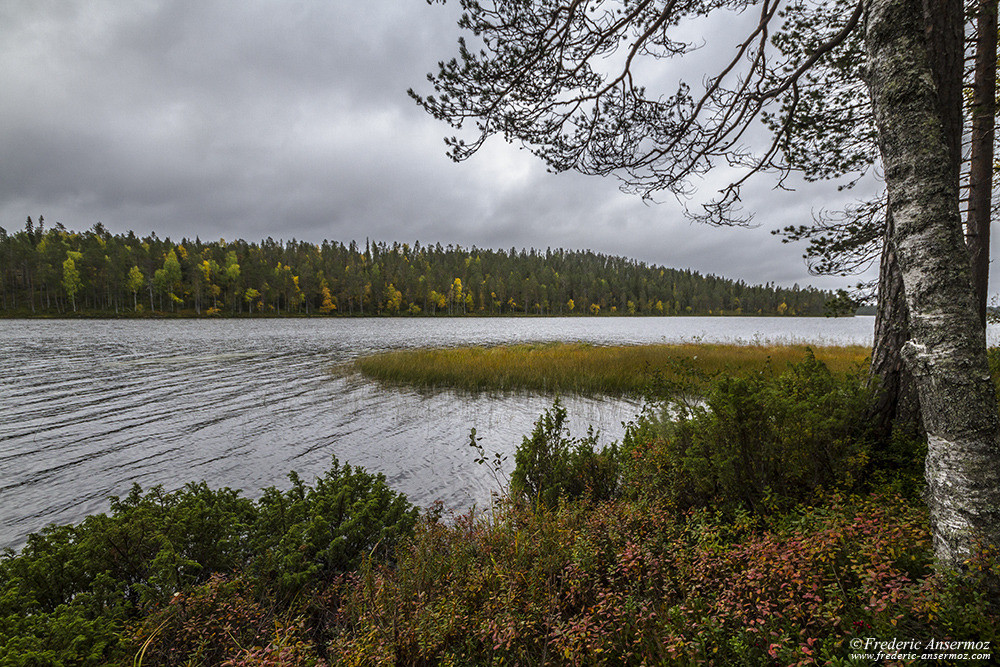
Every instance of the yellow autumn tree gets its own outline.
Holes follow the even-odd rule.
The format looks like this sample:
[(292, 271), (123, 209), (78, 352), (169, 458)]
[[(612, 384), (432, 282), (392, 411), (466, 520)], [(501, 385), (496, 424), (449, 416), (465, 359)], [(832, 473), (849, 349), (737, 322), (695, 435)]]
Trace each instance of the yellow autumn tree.
[(320, 313), (326, 315), (330, 314), (337, 309), (337, 306), (329, 288), (327, 281), (324, 279), (321, 284), (320, 292), (321, 298)]
[(464, 310), (465, 303), (463, 295), (463, 288), (461, 278), (455, 278), (449, 289), (449, 309), (453, 305), (461, 305), (464, 313)]
[(386, 308), (393, 314), (398, 313), (402, 304), (402, 292), (395, 288), (393, 283), (390, 283), (386, 291), (387, 296), (386, 303)]

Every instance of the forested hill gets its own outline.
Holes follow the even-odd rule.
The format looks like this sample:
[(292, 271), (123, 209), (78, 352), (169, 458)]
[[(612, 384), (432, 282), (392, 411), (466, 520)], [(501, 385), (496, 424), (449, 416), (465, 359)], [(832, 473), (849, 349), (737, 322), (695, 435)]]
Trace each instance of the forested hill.
[(707, 314), (821, 315), (831, 294), (820, 290), (757, 285), (585, 251), (555, 250), (501, 250), (366, 242), (364, 246), (325, 241), (320, 245), (297, 241), (200, 241), (112, 234), (100, 223), (85, 232), (68, 231), (61, 225), (46, 229), (42, 217), (36, 225), (29, 218), (24, 230), (12, 234), (0, 228), (0, 274), (3, 316), (84, 314), (91, 315), (173, 314), (178, 315), (536, 315), (644, 315)]

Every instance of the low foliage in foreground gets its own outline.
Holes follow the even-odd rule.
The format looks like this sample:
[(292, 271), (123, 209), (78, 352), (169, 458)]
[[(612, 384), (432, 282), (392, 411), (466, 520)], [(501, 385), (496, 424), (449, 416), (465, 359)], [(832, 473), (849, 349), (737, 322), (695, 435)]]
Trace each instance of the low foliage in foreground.
[(594, 505), (586, 501), (569, 502), (553, 510), (507, 506), (490, 516), (465, 516), (450, 525), (426, 518), (401, 551), (398, 566), (373, 568), (347, 576), (338, 589), (341, 619), (328, 648), (335, 664), (477, 665), (482, 664), (624, 665), (657, 664), (846, 664), (851, 637), (943, 637), (997, 641), (1000, 610), (978, 580), (998, 573), (996, 560), (975, 561), (969, 578), (932, 574), (926, 514), (919, 506), (897, 496), (848, 496), (833, 494), (818, 504), (768, 516), (741, 514), (733, 518), (704, 509), (679, 514), (670, 506), (620, 500)]
[[(499, 391), (522, 390), (618, 395), (646, 395), (663, 381), (690, 380), (696, 370), (704, 386), (717, 376), (764, 371), (770, 367), (784, 368), (786, 364), (800, 359), (808, 348), (803, 345), (664, 344), (621, 346), (598, 346), (581, 343), (553, 343), (509, 346), (400, 350), (376, 354), (356, 360), (355, 367), (363, 374), (384, 383), (428, 387), (450, 387), (473, 391)], [(823, 346), (813, 348), (815, 356), (836, 374), (852, 372), (865, 361), (870, 350), (861, 346)]]
[[(91, 516), (78, 526), (52, 526), (32, 536), (18, 555), (8, 551), (0, 560), (0, 665), (98, 665), (136, 653), (120, 640), (139, 619), (158, 621), (155, 635), (163, 639), (173, 629), (191, 645), (178, 641), (154, 650), (145, 644), (146, 664), (176, 664), (168, 657), (192, 654), (207, 665), (222, 654), (214, 645), (220, 637), (190, 635), (160, 619), (162, 608), (185, 603), (191, 591), (198, 602), (189, 609), (214, 616), (225, 608), (204, 603), (205, 589), (246, 596), (231, 603), (234, 618), (224, 623), (228, 634), (248, 640), (257, 637), (250, 602), (260, 605), (256, 592), (266, 590), (272, 606), (279, 606), (359, 566), (364, 558), (391, 557), (397, 542), (411, 533), (418, 512), (400, 495), (388, 488), (383, 477), (334, 462), (331, 468), (310, 487), (292, 473), (288, 491), (269, 488), (254, 502), (227, 488), (213, 490), (201, 482), (168, 494), (158, 487), (144, 494), (137, 485), (125, 499), (112, 498), (111, 513)], [(238, 575), (239, 583), (227, 587), (219, 582)], [(137, 629), (141, 637), (146, 624), (141, 621)]]

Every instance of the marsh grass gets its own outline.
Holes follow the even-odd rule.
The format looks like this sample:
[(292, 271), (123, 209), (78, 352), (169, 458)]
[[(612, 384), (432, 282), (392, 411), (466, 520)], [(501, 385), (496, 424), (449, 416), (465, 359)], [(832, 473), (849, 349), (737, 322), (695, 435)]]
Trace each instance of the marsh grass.
[[(518, 390), (615, 395), (644, 395), (656, 384), (696, 376), (708, 380), (719, 375), (784, 370), (789, 363), (800, 361), (807, 351), (806, 345), (665, 344), (624, 346), (598, 346), (582, 343), (549, 343), (486, 347), (465, 347), (390, 351), (355, 360), (355, 368), (364, 375), (384, 383), (422, 387), (445, 387), (473, 391), (509, 391)], [(870, 350), (863, 346), (821, 346), (812, 348), (816, 357), (837, 374), (855, 371), (865, 363)]]

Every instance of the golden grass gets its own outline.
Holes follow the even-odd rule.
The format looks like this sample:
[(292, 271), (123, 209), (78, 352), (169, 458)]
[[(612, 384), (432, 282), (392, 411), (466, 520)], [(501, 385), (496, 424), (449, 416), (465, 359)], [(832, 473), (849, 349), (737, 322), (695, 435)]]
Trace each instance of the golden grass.
[[(784, 370), (788, 363), (802, 361), (807, 349), (805, 345), (664, 344), (625, 346), (598, 346), (580, 343), (547, 344), (405, 350), (376, 354), (355, 360), (355, 368), (368, 377), (390, 384), (430, 387), (449, 387), (475, 391), (500, 391), (523, 390), (588, 394), (635, 395), (643, 393), (657, 372), (666, 378), (676, 378), (679, 366), (688, 366), (704, 374), (733, 373), (763, 370), (769, 362), (776, 371)], [(836, 373), (849, 373), (865, 363), (870, 349), (862, 346), (812, 346), (816, 357)]]

